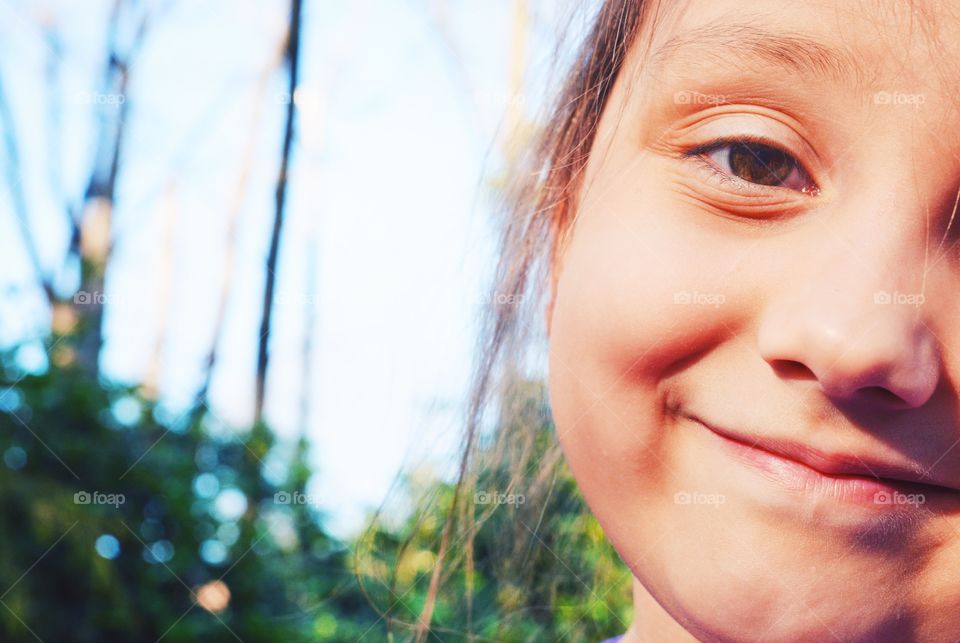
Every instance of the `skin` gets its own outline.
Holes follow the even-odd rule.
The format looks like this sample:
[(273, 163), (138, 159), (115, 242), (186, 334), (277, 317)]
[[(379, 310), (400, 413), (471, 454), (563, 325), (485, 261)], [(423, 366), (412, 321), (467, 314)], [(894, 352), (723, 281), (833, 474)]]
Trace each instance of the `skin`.
[[(960, 424), (960, 294), (959, 221), (951, 224), (960, 178), (960, 2), (899, 2), (702, 1), (665, 3), (653, 28), (632, 46), (600, 123), (580, 191), (577, 217), (554, 266), (548, 313), (551, 399), (560, 441), (583, 494), (614, 546), (634, 574), (635, 619), (625, 641), (955, 641), (960, 635)], [(941, 483), (921, 511), (858, 506), (825, 494), (790, 492), (718, 447), (718, 438), (689, 415), (757, 439), (788, 439), (829, 454), (854, 453), (929, 470)], [(730, 178), (723, 150), (696, 159), (682, 154), (723, 136), (762, 136), (787, 150), (805, 170), (816, 189), (756, 185)], [(800, 73), (783, 60), (736, 53), (736, 34), (763, 32), (801, 36), (833, 51), (819, 73)], [(658, 57), (659, 48), (705, 25), (718, 26), (723, 39), (699, 37)], [(878, 304), (880, 292), (912, 296), (911, 303)], [(676, 493), (698, 493), (715, 501), (683, 504)], [(846, 77), (833, 67), (849, 65)]]

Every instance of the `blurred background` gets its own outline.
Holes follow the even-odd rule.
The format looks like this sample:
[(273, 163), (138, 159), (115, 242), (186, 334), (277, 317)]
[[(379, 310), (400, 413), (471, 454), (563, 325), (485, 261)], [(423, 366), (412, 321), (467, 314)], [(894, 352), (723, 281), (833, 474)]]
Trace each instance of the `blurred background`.
[[(455, 465), (481, 305), (495, 255), (495, 214), (511, 160), (542, 124), (547, 90), (588, 23), (595, 2), (518, 0), (0, 0), (0, 450), (0, 639), (6, 641), (389, 640), (393, 621), (416, 620), (444, 503), (418, 506), (413, 487), (442, 499)], [(488, 632), (470, 640), (573, 640), (621, 632), (629, 621), (625, 580), (596, 526), (571, 504), (571, 525), (584, 540), (581, 553), (544, 559), (562, 580), (539, 613), (521, 611), (521, 598), (498, 586), (488, 593)], [(450, 627), (432, 640), (461, 640), (461, 612), (454, 601), (436, 615)], [(363, 575), (391, 577), (379, 599)], [(602, 597), (583, 578), (598, 576), (607, 584)], [(358, 555), (367, 537), (377, 560)]]

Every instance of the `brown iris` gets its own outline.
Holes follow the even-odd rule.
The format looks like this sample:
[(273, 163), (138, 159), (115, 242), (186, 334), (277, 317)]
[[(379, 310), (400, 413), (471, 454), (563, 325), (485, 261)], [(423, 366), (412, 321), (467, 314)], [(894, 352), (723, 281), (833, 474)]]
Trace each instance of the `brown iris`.
[(772, 186), (781, 185), (787, 180), (796, 167), (795, 161), (786, 153), (770, 146), (755, 144), (733, 143), (729, 148), (728, 162), (733, 174), (742, 179), (756, 184)]

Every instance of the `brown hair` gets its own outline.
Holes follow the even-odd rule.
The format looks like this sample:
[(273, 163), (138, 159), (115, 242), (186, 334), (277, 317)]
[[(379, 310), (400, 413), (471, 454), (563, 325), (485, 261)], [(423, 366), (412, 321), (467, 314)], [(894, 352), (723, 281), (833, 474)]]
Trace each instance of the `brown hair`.
[[(477, 518), (472, 509), (464, 510), (473, 497), (477, 471), (484, 467), (504, 466), (504, 458), (515, 482), (523, 481), (527, 504), (542, 507), (562, 459), (555, 439), (543, 460), (532, 464), (535, 425), (521, 417), (525, 411), (510, 404), (519, 398), (511, 393), (522, 380), (524, 361), (530, 341), (536, 339), (537, 320), (543, 318), (544, 296), (551, 272), (574, 218), (576, 202), (600, 117), (641, 23), (645, 3), (641, 0), (604, 0), (568, 73), (544, 126), (515, 171), (516, 181), (508, 194), (499, 242), (499, 259), (489, 297), (479, 344), (454, 498), (443, 529), (427, 597), (417, 629), (417, 641), (423, 640), (429, 627), (445, 559), (453, 542), (463, 542), (468, 570)], [(496, 405), (500, 409), (496, 443), (483, 461), (477, 458), (476, 447), (486, 408)], [(537, 473), (533, 480), (525, 479), (532, 467)]]

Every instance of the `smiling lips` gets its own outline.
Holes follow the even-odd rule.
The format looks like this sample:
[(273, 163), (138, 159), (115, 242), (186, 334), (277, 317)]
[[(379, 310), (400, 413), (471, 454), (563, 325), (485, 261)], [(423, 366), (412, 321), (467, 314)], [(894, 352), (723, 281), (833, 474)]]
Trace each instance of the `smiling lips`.
[(868, 457), (849, 455), (828, 456), (801, 444), (781, 441), (765, 440), (754, 441), (709, 424), (694, 416), (688, 417), (712, 434), (728, 453), (790, 491), (803, 495), (818, 494), (843, 502), (850, 502), (882, 508), (892, 506), (904, 508), (918, 507), (932, 498), (951, 494), (960, 499), (960, 490), (950, 487), (918, 470)]

